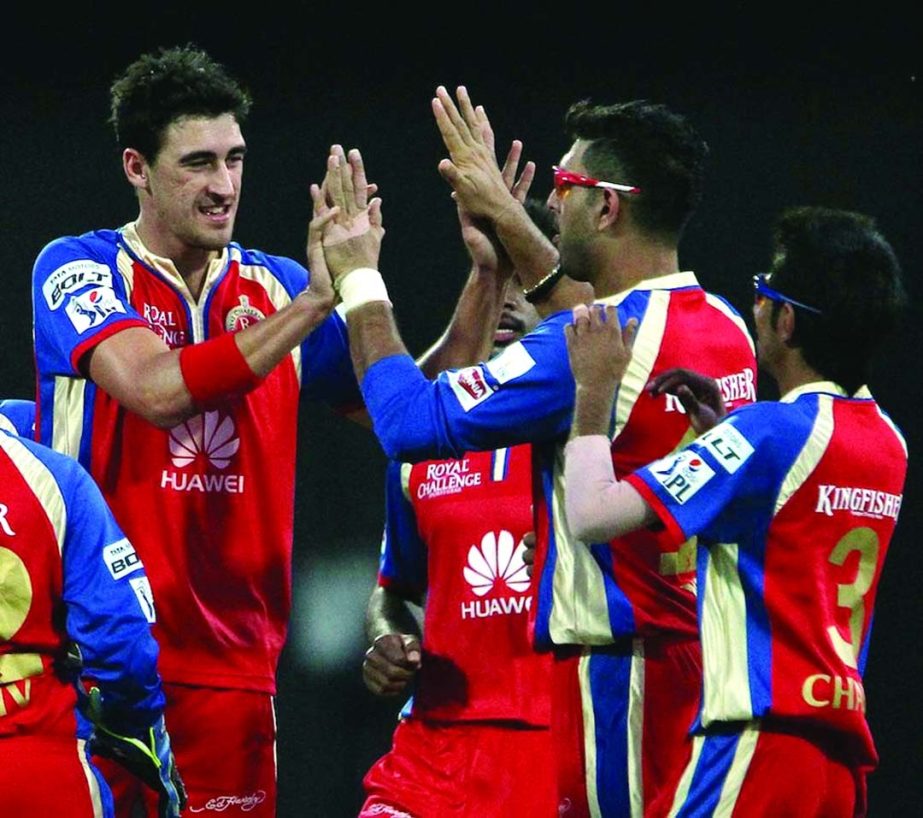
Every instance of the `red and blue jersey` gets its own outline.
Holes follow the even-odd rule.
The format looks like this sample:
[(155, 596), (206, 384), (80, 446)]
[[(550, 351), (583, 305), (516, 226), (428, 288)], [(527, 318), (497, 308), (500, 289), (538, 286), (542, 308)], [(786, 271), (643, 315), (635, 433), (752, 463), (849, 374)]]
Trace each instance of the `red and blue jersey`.
[[(563, 514), (563, 444), (570, 429), (575, 389), (562, 328), (572, 320), (570, 310), (550, 316), (531, 333), (485, 364), (445, 373), (428, 383), (408, 356), (391, 356), (369, 367), (361, 387), (378, 436), (388, 456), (412, 461), (435, 456), (460, 456), (464, 451), (489, 449), (526, 442), (534, 443), (535, 471), (538, 588), (531, 612), (537, 644), (609, 644), (622, 637), (668, 632), (695, 638), (695, 547), (693, 542), (668, 553), (654, 535), (640, 534), (618, 541), (587, 546), (570, 536)], [(643, 389), (652, 376), (677, 365), (692, 368), (718, 379), (731, 407), (755, 400), (755, 364), (752, 342), (739, 315), (723, 300), (702, 290), (691, 273), (679, 273), (642, 282), (630, 290), (602, 301), (617, 305), (622, 324), (632, 317), (640, 321), (633, 358), (618, 393), (613, 421), (613, 457), (618, 474), (625, 474), (691, 439), (690, 425), (677, 400), (668, 396), (652, 397)]]
[(37, 435), (42, 442), (79, 459), (98, 483), (117, 520), (144, 559), (162, 613), (154, 632), (161, 645), (161, 671), (166, 681), (274, 692), (276, 667), (290, 611), (297, 406), (301, 395), (322, 399), (339, 408), (359, 401), (342, 321), (336, 314), (315, 330), (251, 392), (163, 431), (127, 410), (84, 376), (81, 361), (97, 344), (123, 329), (142, 326), (158, 334), (172, 349), (242, 329), (289, 304), (309, 283), (306, 269), (294, 261), (229, 244), (208, 267), (200, 297), (195, 301), (171, 261), (149, 253), (131, 225), (117, 231), (106, 230), (55, 240), (38, 256), (33, 275), (35, 351), (38, 380)]
[(75, 721), (76, 689), (61, 666), (71, 640), (79, 647), (85, 677), (92, 678), (103, 693), (104, 719), (111, 729), (136, 733), (154, 723), (163, 711), (164, 699), (157, 670), (158, 649), (150, 630), (155, 614), (151, 589), (140, 559), (113, 519), (96, 485), (77, 463), (34, 442), (0, 431), (0, 740), (29, 736), (68, 740), (87, 739), (89, 724)]
[(457, 460), (428, 461), (414, 465), (390, 463), (386, 486), (386, 522), (378, 584), (418, 602), (425, 594), (422, 665), (417, 678), (412, 712), (415, 717), (441, 721), (513, 721), (536, 726), (549, 725), (549, 655), (533, 652), (528, 626), (531, 582), (522, 559), (522, 536), (532, 528), (530, 447), (522, 445), (490, 452), (472, 452)]
[(878, 760), (865, 716), (865, 697), (862, 681), (879, 578), (901, 504), (907, 465), (907, 447), (898, 430), (864, 389), (850, 398), (831, 382), (798, 387), (777, 403), (760, 403), (740, 409), (682, 451), (654, 463), (627, 478), (659, 514), (672, 544), (696, 535), (707, 546), (699, 550), (698, 573), (704, 691), (699, 725), (766, 719), (837, 731), (860, 764)]

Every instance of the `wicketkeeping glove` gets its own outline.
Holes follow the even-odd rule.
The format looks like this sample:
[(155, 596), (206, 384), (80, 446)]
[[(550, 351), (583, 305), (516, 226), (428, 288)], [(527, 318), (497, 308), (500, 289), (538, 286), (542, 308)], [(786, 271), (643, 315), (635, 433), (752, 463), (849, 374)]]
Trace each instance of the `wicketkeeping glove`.
[(136, 736), (125, 736), (117, 734), (103, 725), (101, 719), (102, 708), (100, 690), (94, 686), (89, 692), (88, 716), (95, 726), (88, 743), (92, 753), (115, 761), (159, 794), (158, 818), (179, 818), (181, 810), (187, 805), (186, 791), (176, 766), (169, 737), (162, 715), (153, 726)]

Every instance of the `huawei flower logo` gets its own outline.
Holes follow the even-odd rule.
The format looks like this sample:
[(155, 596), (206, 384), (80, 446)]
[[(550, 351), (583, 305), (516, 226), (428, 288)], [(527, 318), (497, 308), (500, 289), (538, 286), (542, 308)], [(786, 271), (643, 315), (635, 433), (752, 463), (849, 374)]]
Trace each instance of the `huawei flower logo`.
[(173, 464), (178, 467), (188, 466), (200, 454), (206, 456), (210, 465), (218, 469), (226, 469), (232, 456), (239, 450), (239, 440), (235, 435), (235, 428), (230, 415), (222, 418), (218, 411), (210, 411), (193, 417), (171, 429), (169, 444)]
[(510, 589), (519, 592), (527, 591), (530, 581), (523, 559), (524, 545), (516, 546), (512, 535), (506, 531), (501, 531), (498, 536), (491, 532), (484, 534), (479, 547), (472, 545), (468, 553), (468, 564), (463, 568), (464, 577), (477, 596), (484, 596), (492, 589), (498, 580), (503, 580)]

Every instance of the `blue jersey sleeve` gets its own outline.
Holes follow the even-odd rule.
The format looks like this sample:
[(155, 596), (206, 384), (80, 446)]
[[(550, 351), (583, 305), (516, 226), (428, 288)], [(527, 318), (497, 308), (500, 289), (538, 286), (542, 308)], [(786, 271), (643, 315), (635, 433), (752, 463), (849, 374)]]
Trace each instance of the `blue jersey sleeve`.
[(67, 523), (63, 552), (63, 600), (66, 612), (65, 624), (68, 635), (79, 646), (83, 661), (83, 673), (100, 687), (104, 701), (104, 720), (109, 728), (134, 732), (151, 724), (163, 713), (164, 699), (157, 667), (158, 649), (149, 626), (156, 620), (151, 589), (140, 559), (117, 525), (94, 482), (77, 463), (61, 456), (54, 470), (65, 499)]
[(778, 439), (778, 424), (773, 422), (778, 404), (760, 403), (738, 409), (717, 426), (682, 449), (637, 471), (630, 479), (652, 505), (669, 528), (679, 527), (676, 536), (684, 540), (696, 535), (713, 542), (736, 542), (749, 536), (756, 529), (768, 525), (783, 476), (803, 445), (811, 427)]
[(526, 442), (540, 443), (565, 435), (570, 426), (574, 396), (574, 386), (562, 327), (571, 320), (569, 312), (552, 315), (519, 342), (484, 364), (441, 373), (434, 381), (428, 381), (409, 356), (393, 356), (381, 359), (367, 370), (361, 390), (379, 440), (389, 458), (414, 462), (439, 458), (459, 458), (468, 450), (491, 450)]
[(34, 439), (34, 430), (36, 410), (35, 401), (10, 399), (0, 401), (0, 428), (4, 428), (22, 437)]
[(65, 237), (54, 241), (45, 247), (36, 260), (33, 271), (33, 315), (36, 353), (41, 371), (47, 374), (74, 376), (80, 374), (77, 369), (80, 359), (86, 351), (125, 326), (148, 326), (129, 303), (124, 282), (117, 269), (116, 258), (118, 247), (116, 241), (91, 234), (83, 237)]
[(347, 411), (361, 407), (362, 398), (351, 361), (346, 324), (338, 311), (334, 311), (324, 322), (314, 329), (302, 343), (302, 391), (309, 399), (322, 401), (338, 411)]
[(416, 517), (412, 505), (403, 492), (402, 464), (392, 461), (387, 466), (385, 485), (385, 522), (379, 570), (379, 584), (396, 591), (419, 603), (427, 588), (427, 549), (418, 532)]

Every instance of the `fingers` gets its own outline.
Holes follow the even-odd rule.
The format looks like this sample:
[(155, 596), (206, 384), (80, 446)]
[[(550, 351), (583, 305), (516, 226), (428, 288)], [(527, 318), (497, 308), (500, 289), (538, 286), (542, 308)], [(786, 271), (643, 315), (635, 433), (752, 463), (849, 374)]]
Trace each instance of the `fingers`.
[(485, 109), (482, 105), (478, 105), (475, 109), (475, 113), (477, 117), (477, 121), (483, 142), (489, 149), (495, 157), (495, 136), (491, 125), (487, 117)]
[[(470, 133), (474, 141), (483, 141), (482, 136), (483, 120), (479, 116), (471, 102), (466, 86), (458, 86), (456, 93), (461, 114)], [(483, 117), (486, 119), (486, 112)]]
[(363, 209), (367, 206), (368, 194), (368, 184), (363, 160), (360, 151), (354, 148), (349, 151), (348, 155), (348, 159), (352, 172), (351, 179), (356, 205), (358, 209)]
[(522, 153), (523, 146), (522, 142), (515, 139), (512, 143), (501, 171), (502, 176), (507, 188), (512, 190), (515, 182), (519, 163)]
[(536, 164), (532, 161), (527, 161), (519, 178), (513, 186), (511, 190), (514, 197), (521, 203), (525, 201), (534, 179), (536, 171)]
[(623, 345), (627, 352), (631, 352), (636, 338), (638, 327), (638, 320), (635, 318), (630, 318), (621, 332)]
[(395, 695), (401, 692), (413, 678), (421, 663), (422, 653), (418, 638), (411, 634), (386, 634), (377, 638), (373, 644), (367, 651), (363, 666), (363, 677), (366, 684), (372, 692), (384, 696)]
[(432, 105), (437, 124), (446, 146), (451, 152), (474, 142), (470, 129), (456, 107), (454, 102), (444, 86), (439, 86), (436, 91), (436, 98), (432, 100)]
[(368, 216), (370, 224), (374, 227), (384, 230), (381, 211), (382, 199), (377, 197), (369, 201), (368, 210)]

